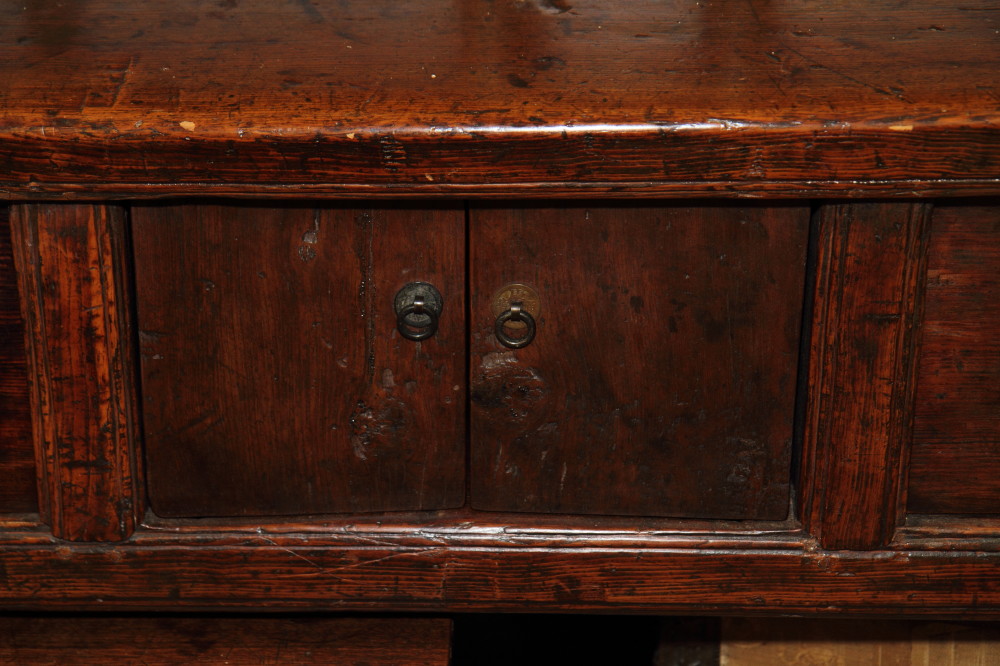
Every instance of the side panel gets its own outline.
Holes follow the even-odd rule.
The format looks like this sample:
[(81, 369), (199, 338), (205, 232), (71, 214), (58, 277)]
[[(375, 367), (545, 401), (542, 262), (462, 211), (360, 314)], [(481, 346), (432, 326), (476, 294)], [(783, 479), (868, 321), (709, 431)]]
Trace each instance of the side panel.
[(922, 332), (907, 508), (911, 513), (1000, 514), (1000, 206), (973, 206), (953, 205), (934, 208), (929, 251), (925, 313)]
[[(435, 509), (460, 506), (465, 498), (464, 237), (464, 211), (458, 207), (370, 209), (193, 205), (135, 207), (133, 222), (145, 430), (151, 507), (161, 516), (287, 515), (338, 512)], [(446, 299), (437, 334), (422, 343), (403, 339), (397, 331), (392, 299), (399, 288), (412, 281), (431, 282)]]
[(24, 329), (20, 310), (16, 272), (13, 263), (8, 208), (0, 205), (0, 513), (33, 512), (38, 510), (35, 457), (32, 443), (27, 366), (24, 345)]

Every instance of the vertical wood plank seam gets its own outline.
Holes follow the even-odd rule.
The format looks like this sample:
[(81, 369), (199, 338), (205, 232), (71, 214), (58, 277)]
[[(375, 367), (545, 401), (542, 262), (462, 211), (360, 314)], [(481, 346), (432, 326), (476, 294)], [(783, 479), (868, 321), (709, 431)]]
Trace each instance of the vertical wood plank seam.
[(124, 398), (126, 438), (124, 454), (126, 458), (124, 463), (129, 473), (129, 483), (124, 499), (129, 504), (130, 532), (141, 524), (146, 508), (145, 473), (143, 463), (143, 441), (139, 402), (140, 385), (137, 358), (139, 343), (136, 327), (138, 320), (135, 310), (135, 292), (132, 266), (130, 208), (120, 208), (120, 231), (112, 236), (112, 248), (117, 262), (114, 275), (115, 283), (120, 286), (118, 312), (123, 334), (118, 340), (121, 346), (123, 370), (119, 388)]
[[(48, 205), (15, 206), (13, 215), (23, 315), (25, 319), (31, 386), (33, 434), (38, 470), (40, 512), (56, 537), (73, 540), (119, 540), (128, 537), (136, 523), (133, 442), (128, 338), (120, 336), (128, 330), (126, 270), (119, 236), (123, 227), (122, 210), (96, 205), (76, 206), (69, 210)], [(80, 338), (52, 339), (54, 335), (68, 335), (77, 325), (93, 329)], [(49, 331), (50, 314), (57, 317), (66, 331)], [(75, 240), (63, 232), (73, 227), (84, 234)], [(46, 294), (46, 280), (52, 280), (53, 294)], [(83, 314), (72, 309), (86, 308)], [(100, 470), (90, 468), (99, 462)]]
[[(809, 386), (809, 415), (805, 440), (809, 448), (805, 457), (808, 461), (808, 475), (803, 480), (803, 486), (807, 489), (806, 504), (802, 513), (805, 520), (804, 530), (814, 538), (821, 539), (823, 531), (823, 517), (826, 511), (825, 496), (818, 490), (825, 486), (825, 479), (829, 476), (830, 454), (830, 436), (826, 430), (821, 430), (821, 424), (825, 422), (824, 413), (829, 410), (830, 396), (825, 385), (827, 376), (836, 376), (837, 354), (829, 352), (834, 344), (830, 341), (831, 329), (835, 337), (837, 326), (831, 325), (831, 319), (838, 316), (842, 294), (836, 299), (830, 292), (834, 273), (842, 273), (845, 259), (837, 243), (842, 228), (841, 219), (843, 208), (838, 206), (830, 220), (821, 214), (820, 221), (820, 236), (819, 261), (816, 269), (819, 273), (817, 281), (810, 361)], [(826, 360), (830, 358), (831, 368), (827, 369)]]
[(900, 333), (900, 352), (902, 360), (901, 377), (897, 378), (896, 387), (900, 394), (894, 408), (902, 411), (904, 418), (896, 424), (899, 431), (894, 439), (898, 444), (898, 458), (894, 474), (896, 488), (887, 488), (886, 504), (887, 514), (893, 516), (893, 521), (884, 532), (883, 546), (895, 540), (898, 531), (905, 523), (908, 486), (908, 468), (913, 436), (917, 391), (919, 361), (922, 347), (922, 333), (927, 285), (927, 267), (932, 225), (933, 203), (915, 203), (912, 208), (910, 221), (914, 246), (908, 255), (907, 272), (903, 284), (909, 286), (906, 296), (910, 310), (905, 325)]
[[(847, 262), (851, 228), (854, 223), (853, 209), (850, 205), (840, 204), (835, 209), (830, 250), (835, 260), (835, 267), (830, 275), (830, 287), (835, 290), (834, 298), (830, 299), (830, 311), (825, 320), (827, 326), (824, 337), (824, 347), (827, 352), (823, 360), (830, 359), (830, 366), (824, 377), (837, 381), (840, 356), (839, 349), (844, 313), (844, 303), (845, 299), (844, 276), (847, 271)], [(815, 489), (827, 488), (827, 481), (832, 475), (832, 467), (837, 461), (836, 457), (831, 455), (832, 437), (829, 426), (837, 394), (836, 387), (823, 387), (821, 393), (820, 424), (822, 424), (822, 452), (823, 470), (821, 482)], [(821, 510), (818, 534), (819, 539), (822, 544), (831, 500), (837, 499), (827, 492), (823, 492), (820, 503)]]
[[(98, 366), (100, 372), (107, 373), (106, 381), (99, 384), (107, 387), (106, 419), (110, 427), (114, 455), (113, 468), (118, 473), (113, 481), (119, 491), (119, 498), (115, 503), (119, 534), (127, 534), (130, 530), (129, 512), (131, 503), (129, 499), (131, 492), (128, 472), (131, 466), (127, 453), (127, 445), (123, 447), (122, 440), (128, 440), (128, 433), (122, 430), (122, 411), (124, 396), (122, 384), (124, 372), (122, 360), (122, 340), (120, 335), (116, 341), (111, 332), (122, 328), (118, 310), (120, 303), (115, 287), (116, 270), (112, 236), (120, 232), (120, 228), (109, 228), (115, 223), (108, 209), (97, 210), (90, 218), (100, 277), (100, 297), (102, 308), (103, 331), (105, 342), (102, 348), (102, 361)], [(98, 219), (104, 223), (99, 225)]]
[[(913, 387), (917, 355), (915, 346), (922, 305), (928, 231), (929, 208), (927, 204), (913, 203), (874, 213), (866, 209), (859, 219), (855, 204), (831, 205), (821, 222), (828, 225), (824, 232), (817, 299), (821, 311), (814, 319), (821, 329), (813, 334), (814, 354), (810, 371), (810, 407), (806, 445), (812, 458), (805, 487), (810, 490), (806, 529), (828, 549), (863, 549), (884, 547), (890, 543), (900, 522), (906, 449), (912, 433)], [(847, 376), (841, 377), (838, 370), (844, 331), (855, 331), (882, 349), (877, 375), (853, 377), (863, 383), (856, 387), (838, 387), (838, 382), (850, 381), (856, 371), (846, 367)], [(864, 270), (867, 261), (885, 261), (881, 296), (891, 309), (872, 313), (862, 300), (864, 285), (847, 274)], [(878, 221), (896, 239), (887, 256), (870, 244), (865, 226)], [(867, 417), (876, 417), (871, 434), (862, 430), (840, 432), (844, 426), (834, 421)], [(872, 447), (855, 440), (848, 442), (833, 442), (833, 436), (877, 437)], [(886, 323), (866, 330), (863, 321), (871, 317), (888, 318)], [(873, 496), (852, 499), (849, 494), (864, 489)], [(874, 499), (878, 507), (874, 513), (865, 508)], [(866, 451), (876, 454), (877, 459), (865, 460)], [(844, 459), (843, 453), (863, 458)], [(845, 509), (854, 519), (839, 514)]]
[(47, 337), (44, 320), (37, 306), (43, 299), (40, 261), (34, 212), (38, 205), (24, 204), (11, 208), (11, 226), (19, 291), (20, 310), (26, 325), (24, 336), (29, 369), (28, 376), (30, 391), (32, 430), (36, 465), (37, 488), (40, 520), (52, 527), (60, 510), (52, 504), (58, 501), (49, 491), (50, 483), (59, 480), (51, 478), (55, 473), (49, 456), (48, 407), (47, 383), (39, 379), (50, 375), (50, 364), (46, 347), (42, 343)]

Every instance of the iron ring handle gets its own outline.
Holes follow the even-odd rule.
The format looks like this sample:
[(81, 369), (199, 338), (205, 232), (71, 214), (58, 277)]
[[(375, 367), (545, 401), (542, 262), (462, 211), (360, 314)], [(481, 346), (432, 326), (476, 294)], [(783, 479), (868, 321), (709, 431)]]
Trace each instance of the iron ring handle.
[[(413, 341), (420, 341), (428, 339), (436, 333), (438, 326), (438, 315), (434, 308), (429, 307), (421, 300), (417, 300), (400, 309), (397, 315), (397, 329), (404, 338)], [(415, 325), (408, 321), (409, 316), (414, 314), (423, 315), (429, 317), (429, 322), (422, 326)]]
[[(512, 349), (520, 349), (530, 344), (535, 337), (536, 325), (534, 317), (528, 312), (522, 309), (520, 303), (514, 303), (510, 308), (499, 315), (496, 320), (494, 330), (497, 340), (506, 347)], [(504, 329), (508, 321), (519, 321), (525, 323), (526, 329), (524, 336), (516, 338), (509, 336)]]

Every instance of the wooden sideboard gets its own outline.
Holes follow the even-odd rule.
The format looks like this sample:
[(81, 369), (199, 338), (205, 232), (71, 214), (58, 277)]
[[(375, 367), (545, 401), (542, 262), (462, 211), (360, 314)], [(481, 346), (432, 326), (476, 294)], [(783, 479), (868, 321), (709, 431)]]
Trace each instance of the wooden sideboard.
[[(387, 2), (184, 0), (164, 9), (111, 0), (0, 3), (0, 328), (0, 607), (9, 610), (573, 611), (674, 614), (832, 614), (996, 618), (1000, 604), (1000, 15), (990, 3), (742, 2), (479, 0)], [(432, 317), (426, 289), (401, 306), (395, 295), (412, 282), (433, 284), (443, 303)]]

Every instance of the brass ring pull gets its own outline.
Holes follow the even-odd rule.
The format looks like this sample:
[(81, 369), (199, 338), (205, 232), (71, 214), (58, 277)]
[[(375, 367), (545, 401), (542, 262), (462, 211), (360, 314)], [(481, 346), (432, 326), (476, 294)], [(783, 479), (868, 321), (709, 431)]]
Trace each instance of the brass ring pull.
[[(534, 317), (522, 307), (522, 303), (516, 302), (511, 304), (510, 308), (499, 315), (496, 320), (494, 330), (497, 340), (506, 347), (512, 349), (519, 349), (525, 347), (531, 343), (535, 336), (536, 330), (536, 325)], [(522, 322), (525, 326), (525, 331), (522, 336), (515, 338), (507, 334), (504, 326), (509, 322)]]

